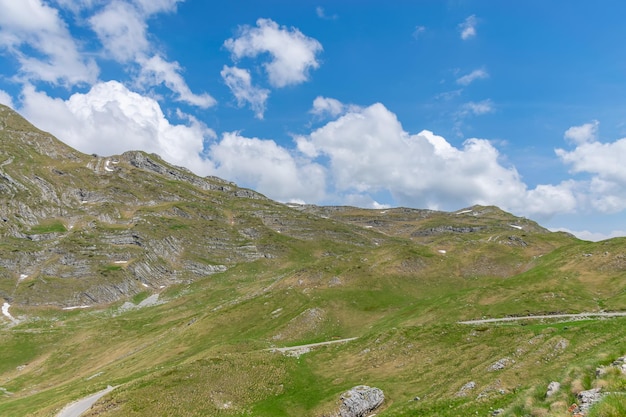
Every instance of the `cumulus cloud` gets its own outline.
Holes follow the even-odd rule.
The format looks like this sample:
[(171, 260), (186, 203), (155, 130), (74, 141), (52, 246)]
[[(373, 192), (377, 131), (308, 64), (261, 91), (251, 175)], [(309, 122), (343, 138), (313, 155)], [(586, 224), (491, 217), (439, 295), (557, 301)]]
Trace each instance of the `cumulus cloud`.
[(13, 101), (11, 95), (4, 91), (5, 90), (0, 90), (0, 103), (9, 107), (14, 108)]
[(183, 78), (180, 73), (182, 70), (178, 62), (168, 62), (158, 55), (156, 55), (148, 59), (141, 58), (137, 59), (141, 66), (141, 71), (138, 80), (140, 84), (155, 86), (156, 85), (163, 84), (172, 91), (177, 94), (177, 101), (182, 101), (203, 108), (207, 108), (216, 104), (216, 100), (207, 93), (199, 94), (194, 94), (190, 89)]
[(466, 86), (472, 83), (473, 81), (481, 79), (485, 79), (489, 77), (489, 75), (487, 71), (483, 69), (476, 69), (470, 73), (460, 77), (456, 80), (457, 84)]
[(310, 112), (315, 115), (320, 116), (329, 115), (327, 116), (335, 117), (343, 113), (345, 106), (338, 100), (330, 98), (319, 96), (314, 99), (313, 106)]
[(189, 87), (181, 74), (183, 70), (178, 62), (169, 62), (159, 54), (153, 54), (153, 48), (148, 39), (146, 18), (155, 13), (173, 11), (179, 0), (135, 0), (135, 4), (118, 1), (112, 2), (90, 18), (89, 23), (103, 46), (108, 57), (123, 64), (134, 63), (140, 66), (139, 74), (135, 80), (136, 84), (145, 87), (163, 85), (176, 94), (177, 100), (203, 108), (207, 108), (216, 104), (216, 100), (207, 93), (194, 94)]
[[(370, 196), (382, 191), (390, 192), (397, 204), (421, 207), (452, 209), (473, 204), (497, 204), (503, 207), (527, 213), (542, 213), (548, 211), (546, 205), (562, 209), (563, 190), (544, 187), (528, 190), (515, 169), (500, 165), (499, 153), (489, 141), (482, 139), (469, 139), (459, 148), (454, 147), (442, 137), (425, 130), (417, 134), (410, 134), (404, 130), (394, 114), (379, 103), (360, 109), (353, 109), (344, 115), (307, 135), (299, 136), (295, 138), (299, 150), (310, 158), (323, 157), (329, 161), (329, 175), (336, 195)], [(535, 202), (531, 207), (529, 201)]]
[(217, 175), (255, 189), (280, 201), (322, 201), (325, 197), (326, 171), (321, 165), (296, 155), (272, 141), (245, 137), (237, 132), (225, 133), (219, 140), (215, 133), (193, 117), (179, 113), (179, 117), (186, 119), (187, 124), (173, 124), (167, 119), (156, 101), (132, 91), (117, 81), (95, 84), (87, 94), (74, 94), (67, 100), (52, 98), (28, 84), (22, 92), (22, 113), (37, 126), (50, 132), (71, 146), (83, 152), (104, 155), (119, 154), (129, 150), (142, 150), (159, 154), (168, 162), (184, 166), (201, 175)]
[(216, 173), (224, 178), (235, 179), (241, 184), (251, 187), (280, 201), (319, 201), (324, 198), (325, 188), (325, 170), (321, 165), (304, 160), (298, 160), (286, 149), (278, 145), (272, 140), (264, 140), (256, 138), (246, 138), (235, 132), (224, 134), (220, 142), (210, 145), (210, 156), (216, 164)]
[(263, 64), (270, 83), (273, 87), (283, 87), (298, 84), (308, 80), (310, 70), (320, 67), (316, 55), (322, 51), (322, 45), (316, 40), (306, 36), (296, 28), (279, 27), (277, 23), (269, 19), (257, 19), (257, 27), (244, 26), (240, 27), (238, 36), (225, 41), (224, 46), (231, 52), (233, 59), (238, 60), (244, 57), (249, 57), (253, 58), (266, 53), (270, 55), (270, 61)]
[(598, 135), (598, 131), (599, 123), (596, 119), (593, 122), (584, 124), (580, 126), (575, 126), (568, 128), (564, 134), (565, 139), (569, 140), (576, 144), (582, 144), (588, 142), (592, 142), (596, 140)]
[(142, 150), (159, 154), (171, 163), (186, 166), (198, 173), (207, 174), (214, 172), (210, 162), (201, 157), (209, 139), (215, 138), (215, 133), (193, 118), (188, 125), (170, 123), (164, 115), (158, 103), (154, 100), (131, 91), (117, 81), (95, 84), (87, 94), (74, 94), (67, 100), (53, 98), (29, 85), (25, 87), (22, 93), (22, 113), (37, 126), (52, 133), (71, 146), (85, 153), (95, 153), (105, 155), (122, 153), (129, 150)]
[(101, 11), (93, 16), (89, 20), (92, 28), (95, 32), (106, 51), (115, 60), (121, 62), (128, 62), (148, 52), (150, 45), (146, 35), (147, 25), (144, 18), (140, 15), (138, 10), (131, 4), (119, 1), (115, 1), (110, 3)]
[(476, 36), (476, 27), (478, 22), (475, 15), (471, 15), (464, 20), (460, 25), (459, 23), (459, 28), (461, 39), (466, 40)]
[(237, 100), (238, 106), (241, 107), (248, 103), (258, 119), (263, 119), (265, 110), (265, 104), (269, 96), (269, 90), (253, 86), (251, 80), (251, 76), (248, 70), (235, 67), (230, 67), (225, 65), (220, 73), (224, 81), (231, 91)]
[[(16, 57), (20, 65), (21, 79), (43, 81), (68, 86), (84, 83), (93, 83), (97, 78), (99, 70), (93, 59), (87, 57), (79, 51), (78, 45), (71, 36), (66, 24), (61, 18), (56, 10), (39, 0), (25, 0), (21, 1), (7, 0), (0, 0), (0, 46), (5, 48)], [(37, 51), (41, 56), (34, 57), (28, 55), (29, 48)]]
[(626, 209), (626, 167), (623, 163), (626, 158), (626, 138), (619, 139), (613, 142), (603, 143), (598, 140), (598, 120), (593, 122), (569, 128), (565, 133), (565, 139), (576, 146), (570, 150), (560, 148), (555, 150), (556, 154), (564, 164), (570, 167), (570, 172), (580, 175), (580, 179), (576, 181), (581, 209), (593, 210), (605, 213), (614, 213)]

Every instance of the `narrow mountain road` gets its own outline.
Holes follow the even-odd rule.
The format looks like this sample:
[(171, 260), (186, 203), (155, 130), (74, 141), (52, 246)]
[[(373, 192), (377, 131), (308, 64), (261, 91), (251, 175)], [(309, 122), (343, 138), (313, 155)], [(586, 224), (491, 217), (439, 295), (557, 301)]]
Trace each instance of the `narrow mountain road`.
[(269, 348), (264, 350), (275, 352), (287, 353), (291, 352), (297, 355), (309, 352), (312, 348), (329, 345), (349, 342), (357, 339), (357, 337), (352, 337), (354, 338), (349, 338), (309, 344), (288, 347), (276, 348)]
[(588, 313), (566, 314), (556, 314), (540, 315), (526, 316), (510, 317), (487, 319), (483, 319), (463, 321), (457, 322), (460, 324), (481, 324), (501, 322), (506, 322), (524, 320), (541, 319), (564, 318), (568, 318), (581, 319), (597, 317), (615, 317), (626, 316), (626, 312), (600, 312), (596, 313)]
[(107, 388), (92, 395), (84, 398), (72, 403), (59, 412), (56, 417), (79, 417), (95, 403), (99, 399), (116, 388), (117, 387), (108, 386)]

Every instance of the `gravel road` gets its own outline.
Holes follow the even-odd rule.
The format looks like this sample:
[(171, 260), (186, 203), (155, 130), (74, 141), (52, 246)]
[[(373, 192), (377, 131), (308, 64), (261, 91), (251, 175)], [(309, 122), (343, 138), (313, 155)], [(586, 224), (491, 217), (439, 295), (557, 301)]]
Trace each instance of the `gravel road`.
[(600, 312), (596, 313), (589, 313), (567, 314), (559, 314), (539, 315), (527, 316), (509, 317), (489, 319), (483, 319), (464, 321), (459, 321), (458, 324), (481, 324), (513, 321), (537, 319), (569, 318), (577, 319), (581, 319), (597, 317), (613, 317), (626, 316), (626, 312)]

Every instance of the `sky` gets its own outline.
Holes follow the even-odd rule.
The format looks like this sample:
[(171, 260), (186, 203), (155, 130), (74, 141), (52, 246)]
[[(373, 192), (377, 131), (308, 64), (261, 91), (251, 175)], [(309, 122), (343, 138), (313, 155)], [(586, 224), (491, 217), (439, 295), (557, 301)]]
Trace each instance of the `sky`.
[(321, 1), (89, 0), (0, 0), (0, 103), (11, 106), (37, 126), (82, 152), (108, 156), (131, 150), (144, 150), (203, 176), (212, 174), (258, 191), (277, 201), (376, 208), (399, 206), (454, 211), (476, 204), (495, 205), (516, 215), (529, 218), (553, 230), (565, 230), (590, 241), (626, 235), (626, 34), (623, 23), (626, 1), (524, 0)]

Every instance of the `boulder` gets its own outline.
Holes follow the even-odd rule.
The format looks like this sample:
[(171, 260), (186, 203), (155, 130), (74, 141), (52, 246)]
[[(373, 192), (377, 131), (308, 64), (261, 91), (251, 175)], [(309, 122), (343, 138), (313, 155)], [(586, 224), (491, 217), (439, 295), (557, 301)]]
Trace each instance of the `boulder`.
[(553, 382), (550, 382), (547, 388), (546, 397), (549, 397), (553, 395), (559, 391), (560, 389), (560, 383), (555, 381), (551, 381)]
[(341, 400), (341, 404), (339, 410), (338, 417), (363, 417), (367, 416), (373, 411), (382, 405), (384, 401), (384, 394), (382, 390), (378, 388), (361, 385), (353, 388), (343, 393), (340, 398)]

